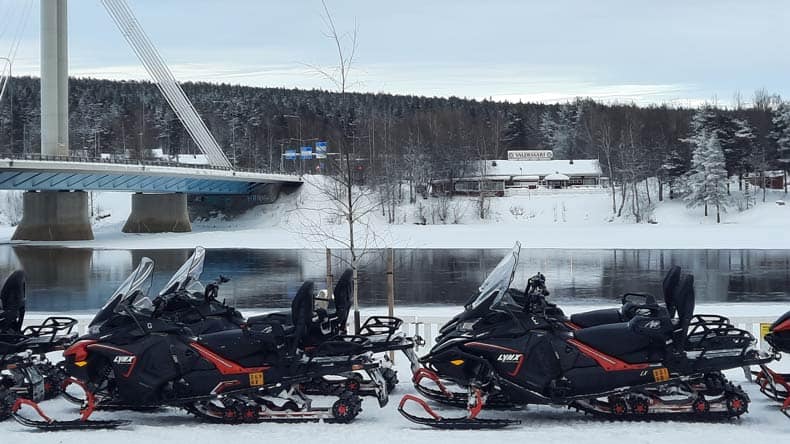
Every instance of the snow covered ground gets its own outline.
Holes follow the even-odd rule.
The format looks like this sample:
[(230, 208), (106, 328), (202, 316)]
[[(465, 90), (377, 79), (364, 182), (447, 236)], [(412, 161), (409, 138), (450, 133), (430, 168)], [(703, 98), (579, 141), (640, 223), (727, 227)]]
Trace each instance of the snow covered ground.
[[(401, 206), (396, 209), (395, 224), (388, 224), (378, 209), (364, 220), (370, 233), (375, 233), (374, 246), (404, 248), (508, 248), (518, 239), (526, 246), (537, 248), (587, 248), (592, 249), (633, 248), (700, 249), (731, 248), (781, 249), (790, 248), (790, 205), (778, 205), (786, 196), (780, 191), (768, 192), (766, 203), (758, 202), (756, 207), (740, 212), (734, 207), (723, 218), (723, 223), (715, 224), (715, 216), (703, 218), (701, 208), (689, 209), (680, 200), (657, 202), (651, 223), (636, 224), (625, 218), (611, 218), (611, 197), (607, 190), (557, 191), (545, 190), (490, 200), (490, 216), (483, 220), (477, 216), (475, 199), (459, 197), (452, 200), (450, 223), (444, 224), (436, 218), (438, 199), (432, 198)], [(314, 242), (303, 220), (317, 221), (338, 237), (345, 238), (347, 230), (343, 224), (328, 218), (326, 213), (308, 210), (328, 205), (319, 190), (322, 181), (312, 177), (298, 192), (283, 196), (275, 204), (258, 206), (235, 220), (210, 220), (193, 224), (193, 232), (176, 234), (122, 234), (121, 228), (129, 212), (130, 193), (94, 193), (96, 214), (108, 216), (94, 223), (95, 240), (88, 242), (64, 242), (59, 244), (77, 247), (112, 248), (191, 248), (197, 245), (219, 248), (273, 248), (277, 249), (339, 247), (339, 242)], [(0, 209), (0, 242), (8, 242), (13, 232), (11, 212), (15, 210), (6, 206)], [(418, 225), (421, 213), (428, 225)], [(0, 204), (13, 200), (1, 195)], [(734, 199), (740, 199), (738, 192), (734, 192)]]

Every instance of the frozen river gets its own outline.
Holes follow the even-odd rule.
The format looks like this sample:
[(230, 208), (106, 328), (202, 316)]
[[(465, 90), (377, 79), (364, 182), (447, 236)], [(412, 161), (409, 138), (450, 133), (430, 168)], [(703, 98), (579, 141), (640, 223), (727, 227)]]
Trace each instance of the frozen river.
[[(663, 273), (673, 263), (696, 275), (697, 300), (702, 303), (773, 302), (790, 301), (790, 250), (577, 250), (524, 248), (515, 284), (523, 285), (530, 274), (540, 271), (546, 275), (553, 299), (560, 303), (589, 304), (613, 300), (626, 291), (644, 291), (657, 293)], [(152, 290), (157, 291), (192, 251), (188, 250), (102, 250), (0, 245), (0, 271), (4, 276), (17, 267), (23, 267), (28, 273), (28, 311), (57, 311), (96, 310), (143, 256), (151, 257), (157, 265)], [(312, 279), (320, 283), (325, 279), (325, 252), (321, 250), (267, 250), (209, 249), (202, 280), (209, 281), (222, 273), (233, 280), (222, 288), (221, 295), (243, 308), (284, 307), (303, 280)], [(486, 274), (498, 261), (506, 250), (395, 250), (396, 303), (400, 305), (460, 305), (473, 293)], [(361, 303), (367, 306), (384, 304), (386, 300), (385, 261), (382, 254), (375, 252), (367, 256), (361, 275)], [(342, 261), (334, 259), (335, 275), (339, 274)]]

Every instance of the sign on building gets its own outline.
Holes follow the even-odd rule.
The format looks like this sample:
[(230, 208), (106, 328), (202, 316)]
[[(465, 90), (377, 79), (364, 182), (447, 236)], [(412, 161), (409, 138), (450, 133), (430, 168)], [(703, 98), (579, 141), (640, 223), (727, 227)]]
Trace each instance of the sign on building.
[(327, 156), (327, 142), (325, 141), (318, 141), (315, 145), (315, 158), (318, 159), (325, 159)]
[(508, 160), (527, 160), (531, 161), (548, 160), (553, 160), (553, 151), (549, 150), (515, 150), (507, 152)]

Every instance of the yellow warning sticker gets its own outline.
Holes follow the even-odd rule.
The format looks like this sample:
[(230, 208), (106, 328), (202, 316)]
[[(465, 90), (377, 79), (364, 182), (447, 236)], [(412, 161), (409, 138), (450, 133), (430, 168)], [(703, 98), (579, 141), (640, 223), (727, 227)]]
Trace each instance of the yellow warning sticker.
[(250, 386), (260, 386), (264, 384), (264, 380), (263, 373), (261, 372), (258, 372), (254, 373), (250, 373), (249, 376), (249, 382)]
[(660, 382), (667, 381), (669, 378), (669, 372), (667, 368), (661, 368), (653, 370), (653, 375), (655, 382)]
[(760, 323), (760, 338), (762, 341), (765, 337), (770, 331), (771, 323)]

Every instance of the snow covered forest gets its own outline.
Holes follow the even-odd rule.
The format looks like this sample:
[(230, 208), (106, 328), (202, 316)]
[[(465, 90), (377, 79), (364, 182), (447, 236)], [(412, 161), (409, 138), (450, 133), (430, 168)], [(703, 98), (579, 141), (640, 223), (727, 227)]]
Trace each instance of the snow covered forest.
[[(222, 84), (186, 83), (184, 88), (222, 147), (239, 168), (280, 169), (282, 149), (328, 139), (331, 152), (339, 148), (352, 152), (363, 181), (423, 184), (433, 179), (457, 177), (470, 159), (503, 159), (510, 148), (552, 148), (559, 159), (597, 158), (612, 181), (612, 211), (618, 215), (628, 210), (639, 220), (641, 204), (681, 190), (691, 206), (723, 206), (722, 193), (729, 193), (729, 178), (790, 168), (790, 107), (777, 96), (758, 90), (748, 105), (736, 94), (735, 106), (725, 109), (710, 105), (697, 109), (658, 106), (640, 107), (630, 104), (603, 104), (587, 99), (555, 105), (354, 93), (339, 94), (328, 91), (245, 87)], [(75, 79), (70, 83), (71, 146), (91, 155), (114, 153), (143, 158), (155, 147), (172, 154), (196, 152), (196, 148), (154, 85), (148, 82)], [(39, 153), (39, 87), (37, 78), (23, 77), (12, 80), (8, 97), (0, 105), (0, 153)], [(647, 178), (657, 180), (657, 196), (650, 196)]]

